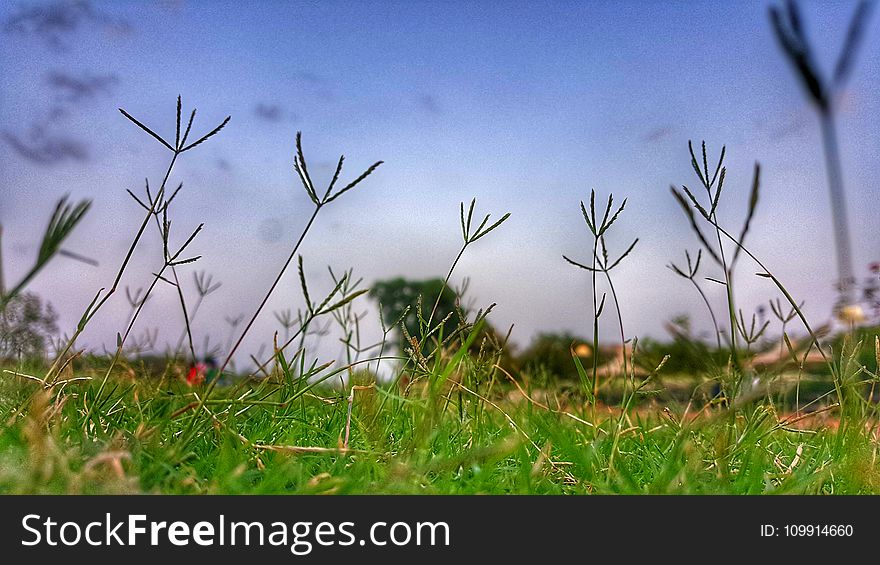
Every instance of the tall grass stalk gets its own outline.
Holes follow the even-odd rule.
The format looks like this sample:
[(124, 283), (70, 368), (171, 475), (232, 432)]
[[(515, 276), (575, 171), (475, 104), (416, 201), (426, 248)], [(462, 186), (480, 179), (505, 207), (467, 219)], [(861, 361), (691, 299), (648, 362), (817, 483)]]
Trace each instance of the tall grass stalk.
[[(162, 206), (167, 204), (171, 199), (165, 200), (166, 185), (179, 156), (183, 153), (202, 143), (219, 132), (229, 121), (229, 116), (219, 125), (193, 143), (186, 144), (196, 112), (193, 109), (183, 136), (181, 138), (181, 102), (178, 96), (175, 146), (173, 146), (152, 130), (121, 108), (119, 109), (122, 114), (172, 152), (172, 156), (154, 200), (147, 206), (142, 202), (138, 201), (147, 211), (118, 270), (110, 290), (102, 296), (103, 288), (99, 290), (84, 312), (74, 332), (58, 355), (48, 371), (47, 380), (56, 378), (59, 367), (85, 328), (103, 306), (116, 291), (151, 218), (159, 212)], [(107, 383), (105, 379), (100, 390)], [(134, 194), (128, 191), (135, 199)]]
[[(732, 255), (728, 258), (721, 233), (718, 228), (717, 211), (723, 190), (726, 173), (724, 162), (726, 147), (722, 147), (714, 173), (710, 174), (705, 140), (702, 144), (702, 170), (690, 140), (688, 146), (692, 167), (708, 197), (708, 203), (704, 206), (689, 188), (685, 185), (681, 187), (683, 195), (673, 186), (671, 192), (688, 217), (689, 223), (703, 247), (722, 270), (724, 280), (708, 279), (723, 285), (725, 289), (729, 327), (730, 364), (735, 392), (739, 390), (745, 375), (738, 344), (739, 329), (737, 319), (737, 310), (733, 283), (735, 267), (740, 256), (741, 248), (736, 246)], [(739, 243), (744, 242), (750, 230), (759, 199), (760, 189), (760, 165), (756, 162), (748, 203), (747, 211), (739, 237)], [(693, 208), (714, 228), (715, 246), (711, 245), (698, 224)]]
[(787, 0), (784, 10), (774, 5), (770, 7), (770, 20), (777, 39), (785, 54), (803, 85), (811, 102), (818, 112), (824, 150), (832, 215), (832, 221), (837, 258), (839, 300), (835, 306), (837, 313), (844, 321), (850, 311), (845, 308), (855, 306), (853, 291), (856, 282), (851, 257), (851, 246), (842, 171), (837, 137), (835, 113), (838, 99), (852, 71), (856, 53), (862, 40), (875, 3), (864, 0), (860, 1), (850, 21), (843, 47), (830, 78), (825, 78), (813, 56), (812, 47), (806, 36), (798, 4), (793, 0)]
[(296, 153), (294, 161), (294, 168), (298, 175), (306, 192), (314, 205), (314, 209), (285, 262), (255, 311), (227, 355), (220, 367), (219, 373), (222, 374), (232, 360), (236, 352), (267, 302), (273, 293), (290, 264), (297, 255), (299, 248), (317, 217), (321, 209), (346, 192), (355, 187), (384, 162), (378, 161), (372, 165), (346, 186), (334, 193), (332, 192), (339, 178), (344, 160), (344, 156), (340, 157), (334, 174), (323, 196), (319, 197), (309, 175), (305, 158), (303, 154), (301, 142), (301, 131), (296, 134)]
[(477, 228), (472, 231), (472, 225), (473, 215), (476, 199), (475, 197), (470, 204), (466, 216), (464, 209), (464, 202), (460, 202), (460, 220), (463, 240), (463, 244), (451, 265), (446, 275), (443, 280), (443, 283), (427, 320), (428, 333), (425, 338), (430, 335), (432, 322), (440, 303), (443, 293), (446, 289), (453, 273), (461, 258), (468, 247), (475, 242), (498, 227), (510, 217), (510, 213), (506, 213), (498, 220), (487, 227), (491, 214), (487, 214)]
[(610, 271), (629, 255), (639, 240), (634, 240), (624, 252), (614, 262), (610, 261), (605, 244), (605, 233), (612, 226), (626, 206), (626, 198), (616, 211), (612, 215), (613, 199), (613, 194), (609, 194), (608, 200), (600, 223), (596, 214), (595, 195), (595, 190), (591, 190), (589, 215), (582, 200), (580, 206), (583, 217), (593, 237), (591, 266), (585, 265), (562, 255), (568, 263), (591, 272), (592, 286), (593, 316), (593, 347), (591, 356), (593, 376), (592, 381), (592, 398), (596, 397), (598, 393), (599, 322), (605, 303), (605, 294), (598, 301), (598, 293), (596, 281), (597, 273), (602, 272), (605, 276), (611, 290), (616, 309), (623, 355), (623, 375), (627, 374), (626, 340), (620, 307), (610, 275)]
[[(339, 158), (335, 172), (323, 195), (319, 196), (309, 174), (301, 143), (301, 131), (296, 134), (296, 152), (294, 160), (294, 167), (307, 194), (314, 205), (314, 209), (306, 224), (292, 249), (290, 254), (265, 294), (256, 310), (229, 351), (219, 368), (217, 378), (210, 382), (199, 398), (195, 410), (197, 414), (201, 412), (205, 402), (209, 399), (224, 372), (231, 363), (236, 352), (275, 290), (290, 264), (296, 256), (301, 245), (322, 208), (335, 200), (358, 185), (381, 165), (383, 161), (378, 161), (369, 167), (352, 181), (342, 188), (333, 192), (342, 170), (344, 159), (344, 155)], [(197, 420), (193, 416), (183, 436), (183, 440), (180, 445), (185, 446), (196, 434), (195, 425)]]
[[(459, 327), (444, 337), (444, 327), (451, 314), (431, 327), (444, 291), (448, 288), (449, 282), (461, 258), (469, 246), (497, 228), (507, 220), (511, 214), (507, 213), (490, 225), (491, 214), (487, 214), (477, 227), (473, 228), (473, 213), (477, 199), (473, 198), (465, 214), (464, 202), (460, 202), (460, 224), (463, 244), (447, 272), (427, 320), (422, 317), (421, 301), (423, 297), (419, 296), (415, 311), (420, 323), (422, 336), (410, 336), (404, 322), (411, 308), (407, 307), (395, 323), (387, 327), (384, 319), (380, 317), (380, 322), (383, 327), (383, 337), (388, 335), (391, 328), (397, 325), (403, 334), (405, 343), (410, 344), (409, 356), (402, 358), (403, 363), (391, 383), (391, 387), (399, 387), (402, 379), (407, 373), (409, 364), (412, 363), (416, 372), (421, 370), (428, 379), (429, 402), (432, 409), (427, 412), (420, 426), (421, 434), (427, 433), (438, 413), (435, 407), (436, 398), (443, 384), (458, 367), (467, 351), (481, 331), (485, 323), (485, 317), (492, 307), (478, 313), (474, 322), (469, 326), (463, 318)], [(444, 346), (451, 343), (453, 338), (466, 332), (461, 345), (450, 361), (444, 361)], [(422, 349), (431, 338), (436, 338), (437, 346), (428, 357), (433, 357), (433, 367), (428, 367), (428, 360), (422, 354)], [(403, 396), (398, 398), (394, 414), (398, 414), (408, 401), (404, 398), (417, 379), (413, 379), (407, 386)], [(384, 395), (372, 423), (375, 424), (379, 414), (384, 408), (391, 395)], [(385, 349), (384, 341), (380, 348), (380, 358)]]
[[(203, 224), (199, 225), (176, 252), (172, 254), (169, 249), (170, 225), (167, 215), (169, 206), (176, 196), (182, 185), (175, 190), (169, 198), (165, 199), (166, 185), (178, 157), (183, 153), (199, 145), (222, 130), (229, 121), (229, 116), (219, 125), (196, 141), (189, 144), (187, 142), (196, 113), (195, 108), (191, 113), (185, 130), (181, 136), (181, 117), (182, 103), (180, 95), (177, 102), (175, 142), (173, 146), (152, 130), (120, 107), (120, 112), (132, 122), (154, 138), (171, 151), (172, 157), (155, 198), (151, 194), (148, 180), (146, 184), (146, 194), (149, 205), (143, 202), (129, 190), (129, 195), (146, 210), (146, 216), (117, 275), (112, 288), (95, 307), (91, 312), (87, 312), (69, 343), (73, 343), (78, 333), (82, 331), (97, 311), (115, 291), (126, 267), (151, 218), (155, 219), (163, 244), (164, 263), (160, 271), (154, 275), (154, 279), (141, 300), (124, 334), (117, 334), (116, 351), (95, 396), (96, 401), (100, 400), (114, 367), (121, 357), (125, 342), (131, 331), (145, 303), (160, 280), (165, 280), (162, 275), (166, 269), (173, 269), (178, 265), (194, 262), (199, 257), (180, 259), (180, 256), (202, 229)], [(187, 332), (189, 332), (189, 324), (185, 305), (179, 283), (172, 283), (177, 286), (184, 316), (187, 320)], [(94, 403), (87, 408), (87, 423), (95, 405)], [(162, 216), (161, 224), (159, 220), (160, 212)]]

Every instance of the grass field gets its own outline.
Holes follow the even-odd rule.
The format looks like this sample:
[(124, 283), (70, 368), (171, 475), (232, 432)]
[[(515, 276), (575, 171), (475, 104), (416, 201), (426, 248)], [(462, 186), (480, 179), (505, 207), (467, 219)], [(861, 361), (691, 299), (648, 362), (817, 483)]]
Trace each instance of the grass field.
[[(463, 382), (435, 395), (426, 390), (404, 396), (393, 386), (355, 388), (349, 421), (347, 394), (318, 386), (305, 393), (302, 384), (279, 373), (276, 378), (219, 389), (199, 407), (202, 395), (173, 378), (154, 380), (116, 376), (99, 395), (99, 383), (80, 381), (48, 387), (7, 377), (2, 380), (0, 408), (4, 424), (0, 436), (0, 490), (9, 493), (542, 493), (880, 493), (875, 413), (846, 416), (830, 401), (821, 408), (836, 416), (779, 414), (770, 398), (761, 398), (741, 408), (706, 408), (685, 416), (682, 406), (647, 403), (637, 409), (611, 410), (603, 405), (548, 405), (499, 383), (494, 392), (475, 383), (483, 376), (468, 360), (461, 369)], [(82, 369), (77, 378), (93, 373)]]
[[(800, 311), (800, 303), (744, 243), (758, 199), (760, 170), (756, 166), (747, 215), (740, 230), (726, 230), (716, 219), (725, 176), (724, 151), (710, 169), (706, 149), (691, 149), (693, 170), (707, 195), (699, 197), (685, 186), (672, 191), (702, 247), (687, 257), (687, 267), (670, 267), (698, 291), (695, 304), (703, 308), (701, 262), (714, 264), (716, 283), (726, 286), (727, 304), (721, 313), (704, 301), (717, 331), (708, 356), (685, 371), (666, 369), (679, 359), (655, 343), (650, 364), (625, 330), (611, 273), (636, 245), (637, 239), (619, 255), (609, 252), (605, 239), (626, 205), (592, 196), (580, 206), (593, 246), (588, 260), (565, 259), (592, 278), (592, 352), (617, 339), (622, 357), (601, 365), (597, 355), (570, 354), (578, 378), (562, 386), (538, 385), (535, 370), (505, 365), (505, 339), (488, 329), (491, 307), (475, 312), (464, 309), (436, 320), (437, 304), (411, 303), (416, 331), (399, 320), (383, 320), (384, 341), (369, 348), (360, 347), (354, 305), (366, 293), (346, 273), (326, 298), (311, 298), (299, 258), (299, 275), (306, 306), (284, 339), (270, 345), (274, 353), (254, 370), (234, 369), (237, 350), (298, 252), (321, 209), (362, 184), (381, 161), (346, 183), (341, 180), (342, 158), (326, 190), (314, 185), (298, 136), (294, 167), (315, 210), (258, 308), (206, 382), (186, 382), (195, 355), (189, 324), (199, 306), (187, 306), (180, 279), (198, 258), (185, 253), (201, 227), (185, 237), (170, 233), (175, 191), (165, 192), (175, 166), (185, 153), (219, 133), (226, 121), (195, 142), (188, 143), (192, 117), (186, 125), (178, 98), (176, 140), (168, 142), (126, 112), (122, 114), (168, 149), (170, 162), (161, 183), (136, 199), (144, 211), (113, 284), (97, 292), (70, 337), (59, 342), (50, 360), (7, 359), (0, 384), (0, 492), (17, 493), (561, 493), (880, 493), (875, 385), (880, 348), (877, 327), (857, 329), (856, 309), (841, 310), (842, 327), (832, 332), (812, 327)], [(140, 241), (149, 234), (163, 238), (164, 262), (134, 301), (128, 326), (119, 330), (115, 349), (105, 356), (79, 350), (75, 341), (117, 291)], [(176, 287), (187, 322), (179, 349), (148, 364), (131, 346), (131, 336), (145, 301), (160, 282)], [(783, 330), (778, 339), (767, 341), (766, 328), (737, 308), (732, 273), (739, 262), (747, 262), (778, 289), (777, 307)], [(54, 211), (34, 268), (0, 296), (5, 309), (55, 255), (89, 207), (62, 200)], [(342, 364), (316, 359), (296, 343), (322, 318), (336, 319), (349, 354)], [(473, 203), (460, 205), (462, 246), (443, 283), (448, 286), (461, 256), (476, 242), (503, 225), (508, 215), (480, 220)], [(599, 336), (599, 317), (616, 316), (620, 336)], [(379, 358), (390, 358), (395, 367), (392, 378), (376, 381)], [(779, 360), (757, 368), (758, 354), (780, 350)], [(212, 286), (203, 279), (198, 283), (199, 305)], [(785, 324), (803, 337), (797, 344), (790, 339)]]

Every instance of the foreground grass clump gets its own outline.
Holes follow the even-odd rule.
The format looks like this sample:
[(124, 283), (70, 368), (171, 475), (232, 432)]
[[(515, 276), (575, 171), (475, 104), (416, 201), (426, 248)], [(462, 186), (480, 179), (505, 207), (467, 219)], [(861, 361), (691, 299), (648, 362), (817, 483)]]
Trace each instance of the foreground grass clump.
[(0, 379), (0, 491), (8, 493), (479, 493), (565, 494), (608, 493), (880, 493), (877, 441), (864, 421), (830, 420), (816, 429), (797, 429), (802, 420), (781, 417), (767, 400), (738, 409), (708, 408), (690, 415), (654, 404), (625, 412), (605, 407), (595, 409), (596, 423), (588, 421), (585, 406), (554, 407), (526, 397), (526, 390), (496, 388), (491, 399), (459, 382), (433, 396), (429, 389), (403, 397), (397, 387), (356, 387), (349, 420), (349, 396), (337, 389), (316, 387), (285, 403), (299, 384), (268, 379), (215, 389), (214, 396), (197, 410), (201, 393), (175, 380), (130, 380), (115, 374), (103, 397), (97, 396), (101, 371), (95, 371), (95, 380), (61, 381), (51, 388), (24, 378)]
[[(24, 354), (21, 346), (0, 348), (0, 493), (460, 493), (577, 494), (600, 493), (880, 493), (876, 386), (880, 343), (876, 327), (857, 330), (853, 321), (829, 339), (830, 328), (814, 328), (782, 282), (744, 245), (760, 195), (760, 167), (756, 165), (742, 229), (733, 233), (717, 220), (726, 174), (723, 147), (712, 175), (704, 142), (700, 159), (690, 143), (691, 165), (707, 196), (684, 185), (671, 189), (700, 245), (696, 253), (684, 252), (688, 267), (669, 266), (694, 286), (715, 328), (714, 347), (690, 336), (687, 323), (678, 324), (676, 343), (639, 347), (637, 337), (627, 335), (611, 270), (635, 250), (635, 241), (613, 258), (606, 242), (625, 205), (596, 207), (595, 191), (580, 209), (592, 236), (591, 257), (570, 263), (590, 272), (592, 343), (565, 343), (558, 367), (573, 366), (576, 377), (563, 387), (544, 363), (516, 366), (507, 347), (508, 337), (487, 322), (494, 304), (475, 311), (451, 287), (453, 274), (465, 252), (511, 217), (475, 214), (476, 200), (459, 205), (462, 244), (444, 279), (433, 281), (434, 294), (396, 300), (393, 292), (370, 293), (378, 299), (382, 339), (373, 345), (361, 344), (361, 279), (329, 270), (335, 287), (323, 297), (309, 289), (299, 249), (323, 208), (373, 175), (380, 160), (343, 185), (343, 156), (324, 189), (312, 180), (298, 134), (293, 168), (314, 209), (252, 315), (234, 318), (226, 349), (196, 353), (192, 327), (205, 298), (220, 286), (208, 274), (193, 272), (198, 299), (188, 300), (181, 276), (201, 257), (185, 251), (202, 231), (202, 223), (178, 236), (171, 228), (177, 189), (165, 190), (180, 156), (221, 132), (229, 118), (192, 143), (187, 143), (196, 111), (184, 122), (178, 97), (173, 144), (123, 110), (125, 117), (161, 144), (170, 161), (159, 184), (146, 182), (143, 197), (128, 192), (143, 209), (111, 286), (97, 290), (70, 336), (53, 343), (51, 360)], [(130, 307), (127, 325), (117, 332), (115, 348), (102, 355), (77, 348), (77, 340), (123, 284), (130, 262), (148, 232), (161, 238), (162, 252), (151, 280), (134, 292), (124, 286)], [(51, 217), (35, 267), (8, 292), (0, 280), (0, 317), (10, 327), (26, 284), (63, 250), (59, 247), (89, 208), (87, 202), (71, 209), (63, 200)], [(295, 259), (304, 307), (275, 314), (283, 328), (247, 364), (239, 350)], [(182, 325), (164, 354), (157, 352), (155, 333), (138, 340), (134, 330), (147, 298), (171, 286)], [(760, 283), (779, 297), (770, 305), (781, 322), (781, 333), (742, 311), (732, 282), (737, 261), (751, 261)], [(314, 358), (305, 338), (325, 334), (332, 325), (345, 349), (338, 363)], [(599, 285), (607, 287), (619, 331), (618, 355), (603, 351), (598, 328), (608, 297)], [(725, 287), (725, 315), (716, 315), (697, 275), (703, 255), (713, 262), (707, 280)], [(791, 339), (795, 319), (807, 335)], [(377, 378), (391, 363), (391, 379)]]

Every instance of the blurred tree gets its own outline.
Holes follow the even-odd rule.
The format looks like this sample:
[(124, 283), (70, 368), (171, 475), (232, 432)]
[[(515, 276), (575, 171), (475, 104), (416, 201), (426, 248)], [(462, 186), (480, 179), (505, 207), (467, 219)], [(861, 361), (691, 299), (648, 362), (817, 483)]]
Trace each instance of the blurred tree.
[(572, 357), (573, 352), (584, 361), (592, 358), (592, 348), (588, 343), (587, 339), (567, 333), (539, 333), (530, 344), (517, 358), (517, 365), (523, 370), (533, 375), (544, 374), (550, 379), (569, 380), (577, 380), (578, 376), (575, 364)]
[(30, 292), (25, 292), (11, 298), (4, 308), (0, 313), (0, 359), (7, 358), (26, 358), (41, 357), (46, 354), (47, 340), (58, 331), (57, 324), (57, 315), (51, 304), (43, 302), (39, 296)]
[[(402, 321), (411, 338), (419, 339), (423, 336), (422, 318), (426, 323), (436, 302), (437, 306), (433, 316), (432, 328), (452, 313), (452, 317), (446, 324), (443, 334), (447, 335), (459, 322), (455, 313), (459, 298), (456, 292), (438, 278), (419, 281), (412, 281), (399, 277), (394, 279), (376, 282), (370, 292), (370, 296), (377, 300), (381, 306), (383, 319), (387, 328)], [(402, 347), (405, 338), (397, 325), (396, 328), (399, 342)]]
[[(383, 318), (387, 328), (396, 332), (399, 352), (403, 352), (412, 347), (399, 327), (401, 319), (410, 338), (423, 341), (421, 353), (425, 358), (432, 358), (432, 354), (449, 355), (454, 354), (461, 343), (458, 338), (448, 342), (440, 350), (436, 349), (437, 339), (441, 337), (445, 340), (455, 331), (461, 327), (463, 318), (468, 325), (474, 323), (475, 318), (482, 318), (482, 328), (469, 347), (468, 352), (474, 362), (486, 369), (485, 374), (497, 375), (494, 368), (495, 363), (509, 371), (514, 367), (512, 349), (507, 333), (498, 331), (484, 317), (485, 311), (476, 312), (472, 304), (464, 299), (468, 286), (467, 279), (457, 291), (445, 285), (440, 278), (417, 281), (396, 278), (375, 283), (369, 294), (381, 304)], [(428, 331), (428, 319), (432, 330), (442, 323), (442, 330), (435, 331), (427, 341), (422, 339)], [(431, 312), (436, 302), (436, 311), (431, 319)]]

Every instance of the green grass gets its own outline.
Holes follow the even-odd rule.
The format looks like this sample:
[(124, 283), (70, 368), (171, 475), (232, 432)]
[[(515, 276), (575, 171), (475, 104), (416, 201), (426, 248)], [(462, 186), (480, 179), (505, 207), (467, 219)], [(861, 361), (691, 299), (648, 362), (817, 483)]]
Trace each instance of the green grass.
[[(337, 389), (316, 387), (288, 402), (298, 383), (266, 379), (232, 387), (217, 387), (215, 396), (195, 412), (201, 390), (192, 390), (175, 380), (125, 379), (115, 376), (100, 397), (97, 393), (102, 370), (96, 369), (93, 381), (78, 381), (46, 390), (42, 384), (19, 377), (0, 380), (0, 491), (8, 493), (392, 493), (457, 494), (494, 493), (547, 494), (628, 493), (880, 493), (877, 444), (861, 421), (844, 421), (837, 429), (799, 430), (785, 425), (766, 398), (739, 409), (707, 408), (696, 419), (682, 417), (680, 405), (667, 412), (649, 404), (625, 414), (598, 409), (592, 426), (588, 406), (557, 408), (526, 400), (515, 388), (497, 386), (492, 398), (457, 383), (434, 395), (427, 387), (403, 397), (396, 386), (357, 389), (353, 399), (348, 450), (342, 448), (347, 420), (347, 395)], [(466, 383), (477, 376), (464, 369)]]
[[(315, 209), (252, 317), (236, 319), (219, 371), (222, 378), (190, 387), (183, 376), (196, 355), (190, 324), (216, 284), (204, 274), (195, 276), (198, 298), (189, 307), (179, 274), (199, 259), (183, 252), (200, 233), (201, 225), (184, 238), (170, 232), (176, 191), (165, 191), (176, 162), (186, 152), (220, 132), (228, 120), (187, 146), (195, 111), (182, 133), (182, 102), (177, 99), (177, 134), (172, 145), (123, 110), (124, 115), (170, 151), (170, 162), (159, 187), (134, 198), (144, 211), (111, 285), (93, 295), (70, 338), (59, 342), (49, 361), (0, 361), (0, 493), (458, 493), (577, 494), (600, 493), (880, 493), (875, 389), (880, 348), (877, 329), (844, 328), (832, 339), (812, 327), (787, 289), (744, 244), (758, 202), (760, 169), (756, 164), (745, 218), (737, 237), (717, 222), (725, 177), (724, 148), (711, 176), (704, 142), (701, 163), (691, 145), (691, 164), (707, 195), (700, 199), (685, 186), (672, 190), (698, 240), (699, 251), (685, 254), (689, 268), (670, 267), (698, 290), (697, 306), (707, 308), (715, 329), (715, 348), (684, 335), (673, 346), (653, 343), (644, 358), (635, 338), (627, 334), (610, 271), (634, 249), (635, 242), (611, 259), (606, 241), (625, 206), (613, 213), (612, 196), (597, 215), (594, 192), (580, 210), (592, 236), (592, 257), (572, 264), (590, 272), (593, 309), (583, 326), (593, 328), (590, 362), (570, 355), (578, 379), (556, 388), (556, 375), (541, 378), (507, 364), (506, 339), (487, 325), (492, 305), (474, 312), (466, 306), (440, 320), (421, 298), (397, 320), (381, 320), (383, 339), (375, 345), (360, 344), (361, 298), (366, 292), (350, 271), (332, 275), (335, 286), (324, 298), (310, 292), (299, 255), (297, 265), (305, 308), (277, 317), (285, 335), (269, 345), (273, 355), (255, 360), (253, 372), (244, 371), (237, 351), (295, 257), (322, 209), (364, 181), (382, 162), (377, 162), (347, 184), (339, 183), (343, 158), (325, 190), (312, 182), (298, 135), (294, 168)], [(95, 355), (76, 349), (76, 341), (120, 287), (130, 262), (153, 225), (164, 246), (152, 280), (133, 293), (125, 286), (132, 310), (109, 355)], [(175, 288), (184, 322), (176, 349), (147, 363), (133, 332), (144, 304), (162, 281)], [(761, 282), (778, 296), (772, 309), (782, 323), (781, 338), (768, 341), (765, 324), (750, 323), (735, 302), (734, 267), (749, 259)], [(51, 259), (88, 209), (87, 201), (72, 208), (62, 199), (51, 219), (35, 266), (7, 292), (0, 276), (0, 317), (13, 315), (7, 308)], [(599, 319), (607, 302), (600, 282), (610, 291), (623, 354), (616, 375), (600, 367)], [(466, 250), (507, 221), (509, 213), (491, 224), (489, 214), (476, 226), (473, 202), (459, 205), (462, 244), (443, 281), (442, 294)], [(304, 338), (327, 320), (341, 336), (346, 360), (335, 364), (311, 357)], [(769, 348), (790, 354), (794, 367), (749, 368), (752, 356)], [(717, 316), (700, 285), (705, 278), (726, 287), (726, 316)], [(811, 349), (821, 351), (824, 366), (818, 374), (804, 362)], [(391, 380), (376, 379), (380, 358), (396, 363)], [(799, 322), (808, 334), (793, 345), (786, 329)], [(709, 276), (697, 275), (703, 250), (711, 262)], [(416, 335), (401, 321), (413, 312), (419, 324)]]

